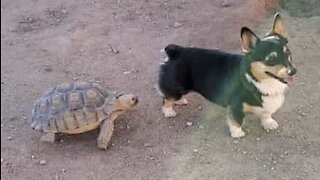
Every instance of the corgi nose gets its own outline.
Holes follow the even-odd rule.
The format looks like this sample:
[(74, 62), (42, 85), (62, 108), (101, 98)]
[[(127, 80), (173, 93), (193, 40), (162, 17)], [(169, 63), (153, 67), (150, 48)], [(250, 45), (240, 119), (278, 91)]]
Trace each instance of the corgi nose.
[(288, 71), (288, 75), (291, 76), (295, 75), (297, 73), (297, 69), (295, 68), (290, 69)]

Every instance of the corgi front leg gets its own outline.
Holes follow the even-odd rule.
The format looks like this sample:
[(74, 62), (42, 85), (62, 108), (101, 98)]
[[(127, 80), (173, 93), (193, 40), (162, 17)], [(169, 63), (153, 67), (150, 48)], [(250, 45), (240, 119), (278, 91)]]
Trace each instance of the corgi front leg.
[(243, 131), (241, 126), (243, 123), (244, 117), (244, 113), (237, 110), (238, 111), (233, 110), (229, 107), (227, 111), (227, 123), (229, 127), (230, 134), (232, 138), (240, 138), (244, 136), (245, 136), (245, 132)]
[(277, 129), (278, 128), (278, 124), (271, 116), (271, 114), (262, 114), (261, 116), (260, 114), (261, 125), (266, 131), (273, 130)]

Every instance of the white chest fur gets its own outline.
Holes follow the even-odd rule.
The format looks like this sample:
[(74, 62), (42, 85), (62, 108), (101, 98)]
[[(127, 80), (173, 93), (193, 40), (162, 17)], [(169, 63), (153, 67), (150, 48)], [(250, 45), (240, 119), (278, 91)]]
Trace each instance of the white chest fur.
[(247, 80), (255, 85), (259, 91), (263, 94), (262, 98), (263, 102), (262, 103), (262, 107), (253, 107), (253, 112), (256, 114), (260, 115), (267, 114), (265, 115), (270, 115), (277, 111), (282, 105), (284, 101), (284, 93), (287, 86), (287, 85), (275, 79), (271, 78), (262, 80), (261, 82), (258, 82), (254, 80), (247, 74), (246, 73)]

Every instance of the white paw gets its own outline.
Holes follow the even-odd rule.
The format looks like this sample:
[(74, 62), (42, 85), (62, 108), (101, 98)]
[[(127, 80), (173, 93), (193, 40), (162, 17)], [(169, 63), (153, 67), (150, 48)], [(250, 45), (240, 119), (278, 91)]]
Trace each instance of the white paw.
[(165, 117), (168, 118), (174, 117), (178, 114), (171, 108), (167, 108), (163, 107), (162, 109), (162, 113), (163, 112)]
[(187, 99), (183, 98), (175, 102), (175, 104), (181, 106), (189, 104), (188, 103)]
[(240, 138), (244, 136), (245, 136), (245, 132), (243, 131), (241, 127), (232, 126), (231, 128), (230, 126), (230, 131), (232, 139), (233, 138)]
[(264, 129), (268, 131), (269, 130), (274, 130), (278, 128), (278, 124), (274, 119), (270, 118), (268, 119), (264, 119), (261, 121), (261, 125), (262, 125)]

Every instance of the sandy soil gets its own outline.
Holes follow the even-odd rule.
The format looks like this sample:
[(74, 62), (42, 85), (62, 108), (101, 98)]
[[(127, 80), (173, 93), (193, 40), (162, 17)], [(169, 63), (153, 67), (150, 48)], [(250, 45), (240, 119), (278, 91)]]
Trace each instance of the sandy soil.
[[(30, 0), (2, 0), (1, 6), (1, 180), (8, 180), (33, 179), (31, 180), (56, 179), (78, 180), (83, 179), (222, 179), (304, 179), (317, 180), (320, 175), (320, 106), (320, 73), (319, 69), (320, 63), (320, 17), (298, 18), (288, 16), (283, 12), (288, 29), (289, 44), (298, 70), (298, 82), (288, 91), (284, 106), (274, 115), (280, 126), (279, 130), (269, 133), (265, 132), (254, 117), (249, 117), (245, 124), (246, 137), (239, 140), (230, 139), (225, 121), (225, 110), (209, 103), (197, 94), (188, 95), (190, 105), (178, 108), (179, 116), (173, 119), (164, 119), (160, 111), (161, 99), (154, 88), (156, 80), (158, 65), (165, 56), (159, 51), (169, 43), (210, 48), (217, 48), (232, 52), (240, 52), (239, 31), (242, 25), (251, 26), (260, 36), (267, 32), (271, 24), (272, 12), (266, 13), (266, 4), (259, 4), (258, 1), (230, 0), (225, 5), (223, 0), (167, 0), (163, 1), (139, 0), (134, 1), (70, 0), (66, 1)], [(140, 98), (140, 103), (136, 111), (128, 113), (117, 120), (111, 148), (105, 152), (96, 148), (97, 131), (75, 136), (61, 136), (60, 141), (54, 144), (39, 143), (41, 133), (31, 129), (29, 123), (32, 106), (37, 97), (50, 87), (62, 82), (72, 80), (89, 80), (98, 82), (104, 86), (122, 91), (136, 93)], [(193, 126), (186, 126), (187, 122), (192, 122)], [(39, 161), (45, 161), (45, 165), (41, 165)], [(119, 53), (112, 52), (111, 47)]]

